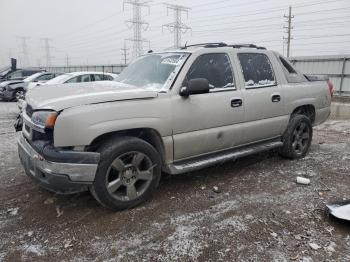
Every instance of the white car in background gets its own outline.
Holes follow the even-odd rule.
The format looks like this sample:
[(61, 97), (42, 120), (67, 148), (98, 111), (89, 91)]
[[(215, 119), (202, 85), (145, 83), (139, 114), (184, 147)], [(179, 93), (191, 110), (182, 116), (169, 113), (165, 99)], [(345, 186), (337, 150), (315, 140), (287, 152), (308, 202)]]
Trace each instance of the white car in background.
[(113, 73), (99, 72), (74, 72), (70, 73), (66, 73), (52, 79), (46, 82), (44, 85), (52, 85), (70, 83), (92, 82), (97, 81), (114, 81), (117, 77), (118, 75)]
[(43, 84), (52, 79), (62, 74), (62, 73), (41, 72), (40, 72), (38, 73), (36, 73), (28, 77), (23, 80), (24, 84), (23, 86), (25, 90), (26, 91), (27, 91), (33, 87), (36, 86)]
[[(56, 85), (64, 84), (69, 83), (96, 82), (94, 81), (114, 81), (119, 76), (116, 74), (112, 73), (100, 72), (96, 72), (85, 71), (81, 72), (74, 72), (61, 74), (56, 77), (51, 79), (51, 80), (44, 82), (36, 82), (30, 85), (28, 85), (26, 91), (27, 91), (37, 86)], [(24, 97), (18, 99), (18, 107), (21, 112), (24, 102)]]

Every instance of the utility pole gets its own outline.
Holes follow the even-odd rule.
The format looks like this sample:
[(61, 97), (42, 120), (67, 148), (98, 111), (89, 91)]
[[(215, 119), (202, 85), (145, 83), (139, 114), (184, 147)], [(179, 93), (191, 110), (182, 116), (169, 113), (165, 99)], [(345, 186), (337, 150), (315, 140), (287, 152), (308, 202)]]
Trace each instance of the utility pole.
[(69, 57), (70, 56), (66, 55), (66, 67), (69, 67)]
[(189, 30), (191, 29), (191, 28), (183, 23), (182, 22), (181, 16), (182, 12), (186, 13), (188, 18), (188, 12), (190, 8), (178, 5), (177, 5), (166, 3), (167, 13), (168, 16), (169, 10), (172, 10), (174, 14), (174, 22), (163, 25), (163, 27), (168, 27), (169, 31), (174, 33), (174, 48), (180, 48), (181, 46), (181, 35), (185, 33)]
[(28, 54), (28, 50), (27, 41), (29, 38), (30, 37), (23, 36), (20, 36), (16, 37), (20, 40), (21, 46), (22, 52), (21, 50), (22, 55), (21, 64), (23, 66), (29, 66), (30, 63)]
[(125, 66), (127, 63), (127, 55), (128, 55), (130, 54), (126, 52), (130, 50), (127, 48), (126, 49), (126, 45), (124, 42), (124, 48), (121, 48), (122, 52), (123, 60)]
[(133, 18), (128, 20), (126, 20), (126, 23), (129, 28), (133, 28), (133, 38), (124, 39), (133, 42), (133, 50), (132, 54), (134, 58), (135, 57), (139, 56), (144, 53), (143, 52), (143, 45), (144, 41), (149, 43), (149, 41), (143, 38), (141, 33), (143, 29), (145, 31), (149, 28), (149, 23), (141, 19), (142, 13), (142, 8), (145, 7), (149, 9), (148, 1), (136, 0), (124, 0), (123, 4), (123, 8), (124, 10), (124, 5), (127, 4), (131, 5), (133, 9)]
[(287, 35), (288, 36), (283, 39), (286, 40), (287, 40), (287, 57), (291, 56), (290, 55), (290, 47), (291, 41), (293, 38), (291, 34), (292, 28), (293, 30), (292, 23), (292, 19), (295, 17), (292, 14), (292, 8), (293, 7), (289, 6), (289, 12), (288, 16), (284, 15), (284, 19), (285, 18), (288, 20), (286, 21), (288, 25), (283, 27), (288, 31), (285, 31), (285, 32)]
[(40, 39), (44, 42), (44, 46), (43, 48), (45, 49), (46, 63), (46, 67), (52, 66), (51, 65), (51, 60), (53, 57), (51, 56), (51, 52), (52, 46), (50, 46), (50, 41), (51, 41), (53, 40), (47, 37), (46, 38), (42, 38)]

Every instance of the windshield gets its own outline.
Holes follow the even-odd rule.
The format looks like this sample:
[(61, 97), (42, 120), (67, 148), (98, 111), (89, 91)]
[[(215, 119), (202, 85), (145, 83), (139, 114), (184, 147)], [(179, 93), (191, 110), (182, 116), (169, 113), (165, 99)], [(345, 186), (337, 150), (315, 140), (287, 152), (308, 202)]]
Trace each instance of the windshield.
[(189, 55), (188, 53), (182, 53), (168, 52), (166, 53), (148, 54), (137, 59), (133, 62), (125, 69), (121, 73), (115, 81), (144, 88), (157, 89), (161, 89), (166, 84), (167, 80), (171, 78), (172, 74), (176, 75), (176, 73)]
[(27, 82), (31, 82), (35, 80), (35, 79), (41, 75), (43, 74), (41, 72), (37, 72), (39, 73), (36, 73), (25, 78), (24, 81)]
[(50, 85), (51, 84), (61, 84), (68, 80), (69, 79), (75, 75), (73, 75), (69, 73), (65, 73), (67, 74), (63, 74), (56, 77), (46, 82), (46, 84)]

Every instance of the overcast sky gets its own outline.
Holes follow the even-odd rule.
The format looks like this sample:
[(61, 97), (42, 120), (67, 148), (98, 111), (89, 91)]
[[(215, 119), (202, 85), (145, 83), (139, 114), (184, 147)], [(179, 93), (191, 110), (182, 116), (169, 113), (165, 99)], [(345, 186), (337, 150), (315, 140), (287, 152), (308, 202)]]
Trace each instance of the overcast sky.
[[(117, 64), (122, 62), (122, 48), (126, 38), (133, 38), (133, 31), (127, 27), (125, 20), (132, 18), (132, 8), (126, 4), (123, 11), (123, 0), (0, 0), (0, 65), (8, 65), (10, 56), (18, 59), (23, 63), (28, 63), (33, 66), (46, 65), (44, 42), (43, 38), (50, 38), (52, 65), (63, 65), (67, 63), (67, 56), (69, 65), (80, 64)], [(192, 28), (182, 35), (182, 43), (211, 42), (244, 43), (254, 43), (284, 53), (282, 37), (286, 36), (283, 27), (287, 25), (283, 16), (288, 13), (288, 6), (292, 5), (293, 21), (291, 56), (346, 54), (350, 54), (350, 0), (267, 0), (263, 1), (259, 0), (184, 0), (167, 2), (181, 5), (191, 8), (188, 13), (182, 13), (182, 22)], [(149, 8), (142, 8), (142, 18), (150, 24), (147, 30), (142, 32), (142, 37), (150, 41), (151, 50), (161, 50), (173, 46), (173, 34), (165, 28), (162, 31), (162, 25), (173, 22), (174, 14), (170, 10), (168, 16), (164, 1), (154, 0), (149, 3)], [(28, 57), (24, 57), (21, 37), (26, 37), (26, 41)], [(126, 46), (129, 50), (128, 59), (132, 54), (132, 42), (126, 41)], [(148, 51), (148, 44), (144, 43), (144, 50)]]

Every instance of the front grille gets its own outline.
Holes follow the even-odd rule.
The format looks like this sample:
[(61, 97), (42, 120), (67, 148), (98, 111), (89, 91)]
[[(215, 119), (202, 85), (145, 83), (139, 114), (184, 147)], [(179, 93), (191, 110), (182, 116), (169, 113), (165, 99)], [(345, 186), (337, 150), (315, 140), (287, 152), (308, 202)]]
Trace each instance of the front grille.
[(31, 119), (33, 113), (33, 109), (31, 105), (27, 104), (26, 109), (26, 111), (27, 117), (28, 115)]

